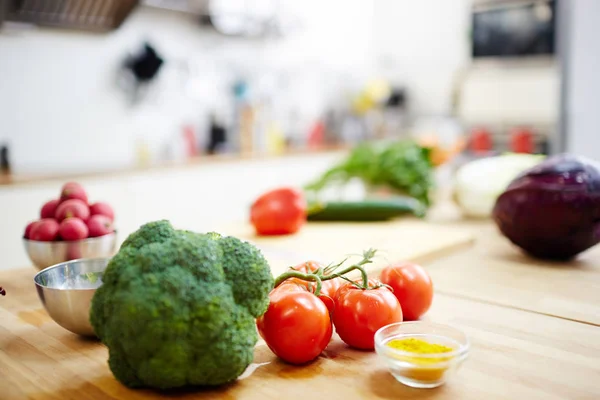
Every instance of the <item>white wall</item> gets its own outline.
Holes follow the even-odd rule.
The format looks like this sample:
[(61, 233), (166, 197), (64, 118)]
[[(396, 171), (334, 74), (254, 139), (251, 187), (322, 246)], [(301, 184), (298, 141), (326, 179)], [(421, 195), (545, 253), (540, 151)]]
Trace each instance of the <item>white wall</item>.
[(570, 11), (568, 52), (566, 84), (566, 111), (567, 134), (566, 143), (568, 151), (600, 160), (600, 1), (594, 0), (577, 0), (570, 3)]
[[(0, 139), (9, 139), (13, 167), (17, 173), (47, 173), (123, 167), (133, 163), (135, 139), (142, 135), (153, 138), (153, 146), (161, 145), (169, 138), (179, 133), (182, 123), (200, 124), (204, 113), (223, 106), (226, 90), (225, 81), (238, 73), (251, 74), (287, 71), (287, 85), (281, 95), (290, 94), (288, 99), (277, 98), (282, 103), (294, 103), (307, 118), (314, 118), (315, 110), (328, 94), (337, 94), (341, 83), (354, 84), (360, 80), (370, 61), (371, 2), (364, 0), (349, 3), (342, 0), (296, 2), (285, 0), (285, 8), (300, 20), (302, 29), (282, 39), (265, 41), (224, 38), (198, 26), (193, 20), (180, 14), (145, 8), (138, 9), (119, 30), (108, 34), (93, 34), (55, 30), (7, 31), (0, 34)], [(115, 71), (127, 52), (137, 51), (143, 39), (149, 39), (168, 60), (157, 87), (145, 104), (134, 109), (130, 108), (115, 83)], [(178, 64), (183, 61), (191, 61), (198, 69), (198, 78), (193, 96), (184, 84)]]
[[(328, 100), (347, 100), (344, 93), (360, 87), (366, 78), (381, 75), (408, 87), (413, 111), (419, 114), (448, 114), (450, 106), (450, 95), (456, 74), (468, 61), (468, 17), (470, 0), (355, 0), (302, 1), (284, 0), (286, 14), (295, 16), (301, 23), (301, 29), (280, 40), (256, 41), (225, 39), (200, 28), (191, 20), (178, 14), (142, 8), (135, 12), (118, 31), (105, 35), (45, 30), (0, 33), (0, 133), (10, 140), (13, 165), (17, 172), (33, 173), (122, 167), (133, 162), (136, 139), (143, 135), (152, 139), (153, 150), (178, 133), (182, 123), (203, 124), (202, 112), (223, 107), (223, 94), (227, 89), (224, 81), (239, 72), (281, 78), (277, 90), (288, 96), (278, 96), (275, 102), (284, 113), (294, 106), (305, 121), (314, 120)], [(145, 37), (150, 39), (171, 63), (164, 70), (158, 87), (144, 105), (131, 110), (115, 84), (114, 73), (125, 52), (135, 51)], [(183, 84), (175, 62), (191, 60), (199, 68), (193, 94)]]
[(375, 0), (374, 45), (379, 71), (400, 85), (405, 85), (409, 92), (411, 108), (414, 112), (421, 114), (446, 114), (450, 112), (452, 87), (461, 68), (467, 66), (469, 61), (469, 24), (471, 0)]
[(481, 124), (485, 125), (504, 126), (526, 124), (553, 129), (558, 120), (560, 105), (560, 70), (557, 63), (548, 60), (543, 62), (525, 63), (507, 66), (500, 63), (491, 63), (472, 68), (463, 83), (460, 98), (459, 114), (463, 122), (473, 125)]
[[(192, 20), (179, 14), (143, 8), (136, 11), (117, 32), (102, 35), (51, 30), (0, 32), (0, 141), (9, 139), (13, 166), (17, 173), (55, 173), (124, 167), (135, 161), (135, 146), (139, 137), (150, 138), (154, 150), (179, 133), (184, 122), (199, 126), (205, 123), (205, 112), (224, 107), (227, 80), (241, 73), (262, 79), (263, 86), (274, 85), (279, 94), (274, 103), (282, 114), (295, 107), (304, 121), (314, 121), (327, 101), (346, 99), (347, 91), (359, 88), (367, 77), (382, 76), (408, 88), (412, 111), (419, 115), (449, 114), (451, 107), (451, 95), (458, 76), (469, 67), (469, 13), (471, 0), (355, 0), (302, 1), (284, 0), (284, 8), (302, 22), (302, 29), (282, 39), (262, 41), (224, 38), (201, 28)], [(516, 77), (516, 71), (508, 73), (501, 68), (496, 73), (476, 76), (467, 82), (462, 115), (467, 119), (516, 121), (526, 114), (538, 119), (551, 120), (557, 100), (558, 77), (555, 69), (527, 70), (505, 85), (507, 76)], [(149, 38), (169, 62), (161, 74), (158, 86), (142, 106), (130, 108), (115, 83), (115, 69), (126, 53), (137, 50), (142, 40)], [(189, 60), (197, 69), (196, 79), (185, 86), (178, 64)], [(595, 0), (583, 0), (576, 3), (598, 8)], [(594, 64), (583, 60), (578, 68), (591, 69)], [(578, 87), (591, 93), (593, 89), (581, 81)], [(506, 94), (508, 87), (516, 87), (514, 98)], [(574, 106), (572, 112), (581, 114), (584, 106)], [(584, 21), (580, 31), (592, 25)], [(592, 57), (580, 51), (578, 57)], [(573, 76), (584, 72), (573, 69)], [(592, 13), (587, 13), (586, 19), (594, 18)]]
[(542, 63), (472, 62), (470, 54), (470, 13), (473, 0), (375, 0), (374, 43), (378, 72), (408, 89), (411, 110), (418, 115), (449, 115), (453, 110), (453, 97), (456, 90), (459, 96), (458, 115), (464, 123), (491, 125), (530, 124), (548, 127), (556, 123), (560, 104), (560, 75), (556, 65), (550, 62)]

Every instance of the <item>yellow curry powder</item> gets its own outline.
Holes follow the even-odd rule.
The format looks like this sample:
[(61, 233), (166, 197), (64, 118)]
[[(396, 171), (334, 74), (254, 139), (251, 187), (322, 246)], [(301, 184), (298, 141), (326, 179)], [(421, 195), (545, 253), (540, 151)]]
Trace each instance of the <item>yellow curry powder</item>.
[(415, 353), (415, 357), (399, 356), (398, 359), (404, 361), (423, 366), (422, 368), (416, 367), (404, 370), (403, 375), (407, 378), (420, 381), (433, 382), (440, 380), (448, 366), (434, 367), (428, 365), (437, 364), (444, 361), (448, 361), (451, 357), (441, 357), (429, 358), (419, 357), (418, 355), (436, 354), (452, 352), (453, 348), (439, 344), (430, 343), (426, 341), (414, 338), (407, 338), (405, 339), (394, 339), (385, 344), (394, 349), (410, 353)]
[(430, 343), (426, 341), (414, 338), (408, 338), (406, 339), (394, 339), (388, 342), (387, 345), (392, 348), (403, 351), (408, 352), (422, 354), (434, 354), (450, 352), (454, 349), (450, 347), (439, 344)]

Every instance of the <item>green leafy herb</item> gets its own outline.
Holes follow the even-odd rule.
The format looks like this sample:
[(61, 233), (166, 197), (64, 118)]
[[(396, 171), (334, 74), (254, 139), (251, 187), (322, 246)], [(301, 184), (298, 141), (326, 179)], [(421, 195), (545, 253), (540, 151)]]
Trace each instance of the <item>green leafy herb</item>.
[(344, 160), (325, 172), (322, 176), (304, 187), (307, 192), (316, 194), (322, 190), (334, 184), (343, 184), (354, 178), (360, 178), (366, 185), (387, 187), (398, 193), (412, 197), (420, 201), (426, 206), (430, 206), (430, 191), (433, 185), (433, 167), (430, 157), (430, 149), (422, 146), (411, 140), (400, 140), (391, 142), (368, 142), (356, 146)]
[(89, 272), (91, 273), (86, 273), (84, 274), (88, 279), (91, 283), (95, 283), (98, 279), (98, 275), (97, 273)]

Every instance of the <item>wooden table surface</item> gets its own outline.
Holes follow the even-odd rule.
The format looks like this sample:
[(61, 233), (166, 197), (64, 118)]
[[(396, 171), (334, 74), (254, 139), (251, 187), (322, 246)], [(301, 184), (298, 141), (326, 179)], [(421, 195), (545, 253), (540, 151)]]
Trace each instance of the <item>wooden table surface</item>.
[(575, 261), (555, 263), (533, 259), (525, 255), (503, 238), (491, 223), (473, 223), (463, 227), (468, 231), (478, 235), (475, 244), (469, 248), (424, 264), (435, 283), (437, 292), (465, 298), (507, 306), (600, 326), (600, 246), (583, 253)]
[(424, 319), (453, 325), (464, 330), (470, 338), (472, 346), (469, 358), (455, 376), (443, 387), (427, 390), (410, 389), (395, 381), (374, 353), (350, 350), (336, 336), (322, 356), (310, 365), (301, 367), (287, 365), (277, 360), (263, 343), (257, 345), (253, 367), (235, 384), (217, 390), (170, 393), (157, 393), (145, 390), (131, 391), (118, 383), (107, 368), (107, 350), (97, 342), (81, 339), (56, 325), (42, 309), (31, 283), (32, 269), (23, 269), (0, 273), (0, 282), (10, 282), (10, 293), (0, 301), (0, 400), (41, 399), (145, 399), (166, 398), (189, 399), (292, 399), (318, 398), (339, 399), (389, 399), (404, 398), (427, 399), (600, 399), (600, 329), (598, 325), (598, 283), (598, 270), (593, 260), (600, 260), (596, 250), (583, 255), (580, 261), (571, 265), (549, 265), (527, 259), (500, 237), (489, 223), (451, 225), (459, 231), (478, 234), (475, 245), (456, 248), (452, 254), (439, 253), (440, 259), (424, 261), (434, 280), (436, 291), (433, 307)]
[(370, 274), (376, 274), (389, 263), (407, 260), (418, 262), (431, 261), (470, 247), (474, 244), (476, 233), (453, 226), (435, 225), (416, 218), (403, 218), (398, 220), (386, 222), (342, 223), (311, 223), (306, 225), (297, 233), (293, 235), (257, 237), (249, 224), (236, 224), (224, 227), (219, 232), (247, 240), (261, 248), (269, 262), (272, 272), (276, 276), (284, 272), (291, 266), (310, 260), (317, 260), (325, 264), (341, 262), (346, 256), (351, 256), (347, 263), (359, 260), (362, 252), (370, 248), (378, 250), (372, 264), (366, 266)]

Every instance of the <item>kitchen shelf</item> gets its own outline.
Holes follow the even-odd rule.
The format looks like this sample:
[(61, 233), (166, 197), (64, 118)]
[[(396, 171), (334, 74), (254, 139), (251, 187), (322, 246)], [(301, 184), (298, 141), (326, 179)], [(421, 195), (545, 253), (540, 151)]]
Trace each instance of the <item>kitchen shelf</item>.
[(138, 4), (138, 0), (72, 0), (67, 2), (60, 0), (45, 0), (41, 1), (25, 0), (8, 0), (4, 2), (0, 1), (0, 26), (3, 21), (22, 24), (30, 24), (36, 26), (50, 27), (102, 32), (107, 32), (118, 28)]

